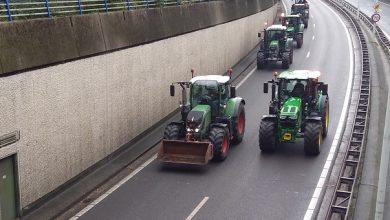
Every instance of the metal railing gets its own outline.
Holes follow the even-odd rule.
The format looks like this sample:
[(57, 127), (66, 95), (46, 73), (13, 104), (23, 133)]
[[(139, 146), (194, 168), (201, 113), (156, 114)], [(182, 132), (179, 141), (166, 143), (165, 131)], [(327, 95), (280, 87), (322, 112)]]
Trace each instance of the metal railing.
[(209, 0), (0, 0), (0, 21), (10, 21), (20, 19), (28, 19), (48, 17), (72, 15), (79, 15), (96, 12), (105, 12), (123, 10), (131, 10), (143, 8), (152, 8), (176, 5), (190, 4), (200, 2), (211, 1)]
[(355, 113), (352, 128), (352, 133), (347, 144), (347, 150), (342, 163), (340, 172), (331, 201), (330, 207), (328, 210), (326, 218), (327, 220), (340, 219), (342, 220), (351, 218), (353, 210), (350, 206), (353, 206), (353, 197), (356, 193), (356, 189), (358, 182), (358, 174), (362, 168), (362, 153), (366, 144), (370, 102), (370, 81), (371, 83), (370, 59), (366, 40), (362, 30), (357, 20), (353, 18), (352, 13), (347, 12), (343, 5), (339, 5), (340, 1), (336, 0), (327, 1), (344, 15), (346, 19), (353, 27), (357, 35), (361, 49), (361, 74), (359, 93), (356, 112)]

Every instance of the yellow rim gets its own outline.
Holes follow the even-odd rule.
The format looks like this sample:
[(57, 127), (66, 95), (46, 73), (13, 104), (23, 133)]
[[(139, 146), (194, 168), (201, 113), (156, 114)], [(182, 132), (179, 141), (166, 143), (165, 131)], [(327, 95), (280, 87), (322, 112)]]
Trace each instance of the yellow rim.
[(325, 120), (325, 124), (326, 128), (328, 128), (329, 120), (329, 109), (327, 106)]

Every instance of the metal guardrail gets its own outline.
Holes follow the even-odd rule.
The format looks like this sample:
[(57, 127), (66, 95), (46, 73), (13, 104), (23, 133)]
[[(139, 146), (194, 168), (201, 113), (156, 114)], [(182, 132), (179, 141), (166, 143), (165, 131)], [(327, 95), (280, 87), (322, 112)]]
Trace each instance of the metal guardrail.
[(132, 10), (142, 8), (152, 8), (176, 5), (189, 4), (200, 2), (211, 1), (209, 0), (0, 0), (0, 21), (4, 21), (6, 20), (11, 21), (17, 19), (27, 19), (47, 17), (72, 15), (92, 13), (95, 12), (105, 12), (121, 10)]
[(343, 14), (352, 25), (358, 35), (361, 47), (362, 73), (359, 96), (353, 124), (352, 133), (349, 140), (346, 153), (343, 162), (338, 180), (336, 184), (334, 193), (332, 197), (330, 208), (328, 210), (326, 218), (327, 220), (336, 219), (347, 219), (351, 217), (353, 209), (351, 208), (357, 182), (358, 174), (361, 168), (361, 159), (364, 146), (366, 142), (369, 113), (370, 99), (370, 60), (367, 45), (367, 43), (362, 30), (357, 20), (353, 19), (351, 14), (343, 7), (336, 3), (337, 0), (329, 0), (328, 2)]
[[(382, 29), (373, 22), (370, 17), (360, 11), (359, 14), (359, 19), (360, 19), (366, 24), (369, 29), (375, 32), (375, 35), (381, 45), (390, 60), (390, 41), (383, 32)], [(341, 4), (350, 11), (355, 14), (359, 13), (358, 12), (358, 9), (354, 6), (348, 2), (344, 1), (345, 0), (340, 0), (340, 4)]]

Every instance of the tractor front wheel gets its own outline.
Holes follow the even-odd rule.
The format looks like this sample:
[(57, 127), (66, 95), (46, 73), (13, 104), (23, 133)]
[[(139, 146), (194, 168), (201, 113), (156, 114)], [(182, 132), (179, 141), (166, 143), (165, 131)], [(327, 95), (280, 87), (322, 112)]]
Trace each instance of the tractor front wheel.
[(182, 125), (178, 124), (169, 124), (165, 129), (163, 138), (167, 140), (177, 140), (181, 137), (184, 136), (184, 127)]
[(296, 40), (297, 38), (296, 42), (297, 40), (297, 48), (301, 48), (303, 43), (303, 34), (298, 34)]
[(322, 123), (319, 121), (308, 121), (305, 123), (304, 142), (304, 150), (306, 155), (318, 155), (320, 152), (320, 148), (322, 141)]
[(277, 125), (275, 121), (269, 120), (261, 120), (260, 124), (259, 133), (259, 144), (260, 150), (267, 153), (276, 151), (278, 141), (277, 138)]
[(245, 128), (245, 111), (244, 104), (242, 103), (240, 103), (238, 110), (238, 115), (235, 119), (234, 121), (233, 134), (233, 138), (232, 142), (236, 144), (240, 143), (242, 140), (244, 136)]
[(259, 52), (257, 55), (257, 69), (264, 69), (266, 65), (265, 57), (264, 52)]
[(290, 64), (290, 52), (284, 52), (282, 56), (282, 68), (284, 69), (288, 69)]
[(291, 65), (293, 62), (293, 50), (291, 50), (289, 56), (289, 60)]
[(213, 127), (210, 131), (209, 138), (211, 142), (213, 145), (213, 160), (216, 161), (221, 161), (225, 160), (228, 155), (230, 143), (230, 137), (229, 132), (227, 128), (215, 127)]

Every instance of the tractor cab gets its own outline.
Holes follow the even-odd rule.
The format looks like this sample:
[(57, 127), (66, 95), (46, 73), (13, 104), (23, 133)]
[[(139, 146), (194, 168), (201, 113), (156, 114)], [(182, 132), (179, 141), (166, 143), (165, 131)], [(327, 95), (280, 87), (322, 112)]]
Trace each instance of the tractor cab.
[(306, 29), (308, 25), (309, 15), (309, 7), (307, 3), (305, 4), (293, 4), (291, 7), (291, 14), (294, 15), (300, 15), (302, 18), (303, 24), (304, 22), (304, 26)]
[(304, 26), (303, 21), (300, 15), (286, 15), (288, 16), (283, 16), (281, 17), (281, 21), (282, 25), (287, 27), (286, 31), (288, 36), (294, 38), (295, 38), (295, 35), (299, 33), (303, 33)]
[(222, 111), (221, 106), (225, 106), (230, 95), (229, 92), (230, 87), (228, 83), (230, 78), (227, 76), (214, 76), (214, 79), (210, 76), (205, 77), (205, 76), (194, 77), (191, 81), (190, 96), (190, 101), (191, 109), (194, 108), (198, 105), (206, 105), (210, 106), (212, 118), (221, 115)]

